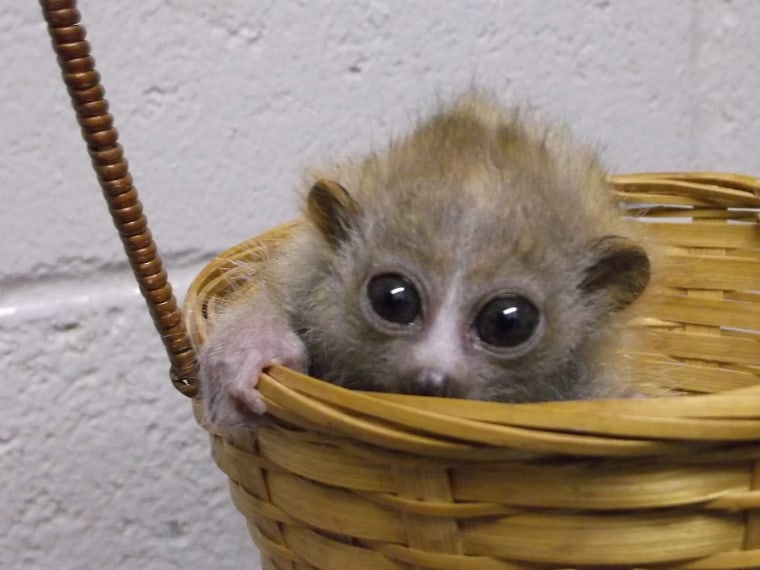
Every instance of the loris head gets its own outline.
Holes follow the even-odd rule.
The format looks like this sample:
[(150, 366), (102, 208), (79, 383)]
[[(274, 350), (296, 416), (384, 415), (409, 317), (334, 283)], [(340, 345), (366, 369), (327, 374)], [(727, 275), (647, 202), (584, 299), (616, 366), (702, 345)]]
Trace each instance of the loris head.
[(590, 398), (612, 393), (600, 349), (617, 313), (638, 298), (650, 278), (646, 251), (627, 237), (592, 154), (572, 144), (565, 133), (504, 110), (479, 94), (461, 99), (384, 152), (338, 169), (314, 183), (307, 195), (306, 210), (313, 232), (293, 313), (310, 349), (316, 375), (350, 387), (397, 392), (516, 402)]

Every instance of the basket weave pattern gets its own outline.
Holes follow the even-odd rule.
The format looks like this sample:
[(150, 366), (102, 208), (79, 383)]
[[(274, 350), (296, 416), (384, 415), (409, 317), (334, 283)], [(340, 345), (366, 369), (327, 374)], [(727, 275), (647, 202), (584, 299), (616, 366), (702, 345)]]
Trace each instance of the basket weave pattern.
[[(469, 570), (556, 569), (601, 567), (695, 570), (760, 568), (760, 328), (760, 180), (742, 176), (694, 173), (611, 177), (613, 188), (654, 238), (666, 245), (662, 274), (643, 313), (632, 321), (627, 349), (634, 381), (646, 392), (671, 395), (651, 399), (592, 402), (567, 402), (518, 405), (356, 392), (330, 385), (277, 366), (261, 376), (260, 387), (270, 412), (268, 422), (255, 433), (210, 433), (214, 460), (229, 477), (232, 500), (246, 519), (267, 570), (406, 570), (410, 569)], [(249, 267), (267, 256), (289, 232), (286, 225), (229, 250), (206, 267), (192, 285), (185, 304), (185, 318), (196, 348), (204, 342), (208, 323)], [(194, 402), (196, 418), (207, 429), (198, 400)]]

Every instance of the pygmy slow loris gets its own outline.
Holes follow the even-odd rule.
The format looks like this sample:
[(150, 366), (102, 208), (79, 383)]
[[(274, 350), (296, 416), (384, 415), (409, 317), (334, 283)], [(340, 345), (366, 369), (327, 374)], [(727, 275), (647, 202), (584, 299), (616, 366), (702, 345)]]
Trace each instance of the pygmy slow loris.
[(509, 402), (526, 402), (623, 396), (630, 388), (620, 381), (609, 345), (618, 312), (632, 303), (646, 287), (650, 274), (649, 258), (618, 211), (593, 151), (572, 141), (564, 128), (539, 121), (521, 110), (501, 107), (492, 96), (472, 91), (438, 110), (409, 134), (380, 151), (333, 166), (313, 177), (305, 194), (303, 222), (257, 277), (260, 282), (250, 295), (228, 307), (200, 354), (200, 380), (209, 422), (226, 427), (248, 425), (266, 410), (256, 386), (260, 371), (278, 362), (348, 388)]

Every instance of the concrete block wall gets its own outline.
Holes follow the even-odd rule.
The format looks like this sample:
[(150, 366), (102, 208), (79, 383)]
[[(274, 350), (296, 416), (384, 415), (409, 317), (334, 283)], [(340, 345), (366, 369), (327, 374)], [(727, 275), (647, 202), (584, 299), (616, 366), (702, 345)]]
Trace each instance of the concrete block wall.
[[(177, 292), (182, 293), (203, 262), (222, 249), (295, 214), (293, 192), (303, 167), (378, 143), (403, 129), (420, 109), (475, 82), (504, 94), (506, 100), (531, 102), (570, 124), (579, 136), (598, 145), (611, 171), (726, 170), (760, 175), (760, 4), (751, 0), (637, 0), (542, 2), (527, 0), (284, 2), (146, 0), (138, 3), (82, 0), (79, 4), (138, 188)], [(14, 2), (0, 11), (1, 95), (0, 138), (0, 569), (257, 569), (259, 560), (229, 499), (224, 476), (212, 465), (204, 432), (192, 421), (189, 403), (171, 389), (162, 350), (124, 262), (63, 89), (36, 2)]]

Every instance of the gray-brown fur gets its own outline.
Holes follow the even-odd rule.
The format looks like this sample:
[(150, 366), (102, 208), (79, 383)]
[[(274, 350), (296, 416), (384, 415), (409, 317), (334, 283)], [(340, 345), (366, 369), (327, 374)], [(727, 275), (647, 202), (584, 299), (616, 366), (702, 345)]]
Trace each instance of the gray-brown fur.
[[(565, 129), (540, 122), (518, 110), (503, 109), (488, 95), (471, 92), (443, 109), (383, 151), (325, 169), (306, 182), (305, 222), (278, 256), (269, 263), (259, 292), (227, 316), (200, 357), (203, 390), (215, 400), (227, 398), (222, 370), (236, 369), (235, 358), (258, 339), (239, 340), (238, 332), (254, 330), (257, 318), (284, 323), (285, 330), (266, 328), (264, 344), (272, 344), (270, 335), (296, 332), (303, 345), (288, 345), (284, 358), (326, 380), (354, 388), (515, 402), (596, 398), (623, 394), (627, 389), (618, 377), (608, 343), (614, 332), (615, 314), (639, 296), (649, 278), (649, 264), (644, 250), (631, 239), (631, 228), (618, 214), (593, 151), (572, 141)], [(517, 293), (529, 299), (542, 315), (536, 334), (518, 348), (496, 349), (478, 339), (472, 323), (479, 309), (496, 293)], [(382, 273), (403, 274), (417, 286), (423, 307), (420, 319), (411, 326), (390, 326), (375, 314), (367, 300), (367, 279)], [(237, 366), (237, 384), (252, 376), (241, 390), (254, 390), (259, 368), (282, 356), (266, 354), (253, 370)], [(240, 421), (207, 404), (212, 422), (234, 424)], [(448, 327), (436, 320), (442, 310), (450, 322)], [(447, 349), (436, 356), (436, 347)]]

